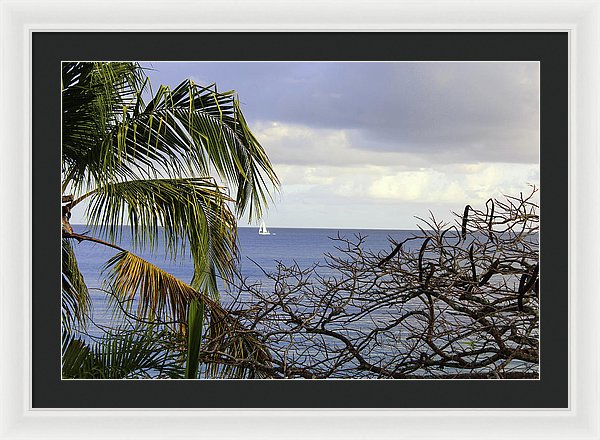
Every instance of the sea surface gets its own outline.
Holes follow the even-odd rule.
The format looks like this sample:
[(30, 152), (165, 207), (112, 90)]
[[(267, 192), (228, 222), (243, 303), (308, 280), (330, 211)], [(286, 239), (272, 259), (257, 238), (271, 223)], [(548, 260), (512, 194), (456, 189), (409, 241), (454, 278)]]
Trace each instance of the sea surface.
[[(258, 228), (241, 227), (238, 231), (241, 276), (247, 279), (249, 283), (261, 282), (263, 291), (274, 284), (266, 275), (275, 271), (279, 261), (287, 266), (294, 265), (306, 270), (316, 264), (319, 275), (327, 277), (328, 266), (324, 265), (327, 254), (337, 256), (343, 253), (335, 247), (342, 243), (335, 238), (344, 238), (355, 243), (360, 236), (363, 240), (362, 250), (372, 252), (382, 258), (390, 254), (393, 248), (392, 241), (397, 243), (416, 235), (421, 235), (420, 231), (410, 230), (325, 229), (293, 228), (270, 228), (271, 235), (258, 235)], [(110, 304), (108, 295), (103, 289), (103, 279), (102, 268), (111, 257), (118, 251), (100, 244), (85, 241), (80, 243), (73, 242), (80, 270), (90, 291), (92, 302), (91, 324), (87, 327), (85, 339), (101, 337), (104, 329), (117, 327), (121, 323), (114, 313), (115, 307)], [(131, 251), (170, 273), (181, 280), (190, 283), (193, 273), (192, 259), (186, 254), (180, 254), (174, 261), (161, 244), (157, 245), (154, 250), (135, 248), (132, 243), (131, 230), (128, 226), (123, 226), (121, 239), (116, 244), (123, 248)], [(374, 322), (390, 320), (384, 307), (365, 316), (353, 324), (358, 327), (351, 331), (366, 331), (372, 327)], [(223, 289), (221, 300), (225, 306), (234, 298)], [(420, 247), (421, 239), (407, 242), (404, 248)], [(82, 225), (73, 225), (75, 232), (86, 233), (88, 229)], [(397, 354), (395, 347), (389, 354), (389, 348), (381, 351), (382, 356)], [(522, 362), (512, 360), (508, 367), (521, 368)], [(98, 231), (90, 231), (91, 236), (98, 236)], [(136, 309), (134, 301), (132, 310)]]
[[(308, 268), (315, 264), (324, 263), (325, 254), (338, 255), (342, 253), (334, 247), (340, 244), (333, 239), (338, 236), (355, 241), (358, 236), (364, 237), (363, 249), (386, 255), (391, 252), (390, 238), (398, 242), (417, 233), (417, 231), (401, 230), (334, 229), (294, 228), (268, 228), (272, 235), (258, 235), (258, 228), (240, 227), (238, 231), (240, 258), (240, 273), (251, 282), (258, 281), (268, 286), (270, 281), (265, 274), (274, 271), (278, 261), (286, 265), (296, 264), (301, 268)], [(93, 307), (92, 319), (94, 323), (100, 325), (109, 325), (113, 316), (109, 311), (108, 295), (101, 290), (103, 282), (102, 266), (118, 251), (100, 244), (85, 241), (73, 244), (80, 270), (91, 292)], [(179, 255), (175, 261), (165, 251), (164, 247), (160, 244), (151, 252), (148, 248), (142, 250), (133, 248), (130, 227), (123, 225), (121, 240), (115, 244), (133, 252), (189, 284), (193, 274), (193, 265), (189, 255)], [(84, 225), (73, 225), (74, 231), (81, 234), (89, 230)], [(89, 329), (90, 334), (99, 333), (93, 327)], [(90, 235), (97, 236), (93, 230)]]

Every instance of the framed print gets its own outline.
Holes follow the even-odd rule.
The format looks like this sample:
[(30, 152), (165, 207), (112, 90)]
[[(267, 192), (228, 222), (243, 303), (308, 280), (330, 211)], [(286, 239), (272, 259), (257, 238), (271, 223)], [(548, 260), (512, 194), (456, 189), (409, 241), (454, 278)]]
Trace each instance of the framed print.
[[(3, 191), (12, 215), (3, 215), (2, 284), (3, 346), (13, 364), (3, 361), (2, 438), (78, 436), (62, 430), (66, 423), (83, 426), (92, 438), (188, 436), (200, 429), (214, 437), (324, 437), (476, 437), (494, 423), (496, 436), (598, 438), (598, 298), (590, 293), (599, 280), (592, 245), (599, 240), (594, 223), (598, 208), (598, 75), (600, 59), (594, 46), (599, 27), (600, 2), (560, 3), (544, 8), (536, 2), (524, 2), (519, 8), (489, 1), (463, 15), (465, 4), (439, 3), (435, 17), (424, 16), (425, 6), (404, 2), (372, 8), (350, 1), (342, 20), (333, 4), (302, 8), (300, 4), (271, 5), (269, 19), (257, 12), (241, 15), (249, 5), (202, 3), (184, 5), (193, 23), (159, 5), (138, 15), (134, 3), (122, 2), (116, 24), (111, 5), (91, 3), (87, 14), (58, 3), (29, 4), (3, 3), (3, 54), (19, 61), (3, 71), (3, 147), (9, 161), (2, 164)], [(121, 243), (78, 229), (73, 202), (89, 196), (91, 209), (106, 229), (128, 215), (152, 217), (151, 211), (131, 211), (134, 188), (115, 195), (127, 199), (129, 208), (94, 208), (95, 199), (61, 177), (61, 148), (76, 157), (84, 137), (63, 119), (90, 62), (137, 62), (148, 71), (151, 83), (170, 82), (160, 74), (170, 70), (191, 79), (188, 92), (174, 84), (142, 110), (163, 105), (169, 115), (180, 111), (169, 106), (186, 93), (199, 93), (192, 105), (215, 99), (220, 128), (229, 109), (245, 112), (244, 96), (233, 102), (219, 90), (195, 86), (213, 77), (262, 78), (246, 95), (259, 105), (272, 88), (299, 90), (306, 105), (320, 105), (314, 121), (245, 117), (263, 146), (293, 145), (301, 153), (272, 162), (286, 165), (287, 182), (298, 179), (293, 191), (313, 190), (304, 225), (319, 227), (329, 218), (337, 226), (386, 229), (384, 208), (378, 209), (378, 224), (367, 216), (358, 223), (343, 223), (354, 215), (335, 199), (313, 195), (351, 191), (358, 207), (361, 187), (368, 185), (368, 196), (388, 200), (408, 185), (423, 198), (435, 188), (421, 184), (409, 161), (434, 160), (429, 148), (446, 167), (473, 167), (477, 189), (484, 191), (483, 179), (508, 179), (524, 170), (539, 188), (539, 218), (534, 198), (518, 219), (541, 219), (541, 231), (520, 242), (522, 274), (500, 259), (504, 236), (493, 229), (502, 223), (502, 207), (512, 214), (515, 206), (481, 200), (481, 206), (468, 206), (454, 229), (439, 226), (439, 236), (426, 235), (438, 225), (433, 219), (409, 257), (418, 263), (415, 290), (428, 298), (422, 311), (410, 308), (407, 315), (444, 319), (424, 329), (421, 344), (413, 341), (419, 320), (407, 320), (396, 341), (415, 356), (387, 363), (377, 357), (378, 349), (394, 340), (385, 323), (357, 330), (374, 337), (364, 340), (335, 317), (362, 313), (355, 296), (331, 295), (345, 305), (329, 305), (318, 315), (319, 302), (310, 306), (322, 325), (312, 328), (296, 304), (249, 289), (261, 300), (254, 305), (262, 319), (279, 338), (260, 340), (270, 348), (269, 363), (226, 362), (242, 354), (218, 350), (221, 361), (202, 360), (198, 371), (189, 372), (189, 354), (163, 360), (131, 375), (109, 371), (85, 380), (81, 369), (65, 370), (65, 352), (65, 314), (60, 312), (60, 234), (51, 218), (62, 216), (62, 236), (78, 242), (110, 243), (120, 252), (106, 266), (118, 287), (133, 283), (143, 263)], [(359, 101), (375, 95), (381, 112), (365, 112), (382, 121), (377, 132), (347, 123), (353, 139), (336, 137), (322, 109), (339, 99), (329, 113), (347, 119), (359, 110), (342, 100), (354, 86), (369, 89), (352, 95)], [(397, 96), (381, 86), (391, 65), (402, 70), (418, 102), (426, 99), (433, 80), (442, 85), (450, 68), (457, 79), (451, 95), (470, 97), (461, 101), (425, 101), (423, 114), (415, 110), (409, 93)], [(282, 210), (280, 217), (256, 214), (246, 233), (252, 232), (252, 246), (265, 248), (283, 238), (303, 212)], [(460, 303), (448, 297), (440, 299), (453, 310), (436, 315), (431, 309), (436, 283), (446, 286), (448, 275), (437, 275), (450, 248), (462, 257), (456, 264), (472, 275), (467, 288), (460, 277), (449, 284), (460, 289)], [(198, 313), (187, 306), (177, 315), (173, 295), (166, 305), (174, 312), (159, 324), (177, 323), (186, 339), (199, 312), (204, 341), (216, 341), (209, 323), (221, 309), (205, 298)], [(371, 162), (375, 156), (410, 138), (412, 131), (438, 136), (405, 157), (402, 171)], [(469, 324), (484, 327), (490, 339), (477, 340), (472, 330), (448, 340), (449, 354), (438, 349), (450, 325), (474, 316), (464, 305), (471, 301), (487, 311)], [(508, 306), (494, 311), (492, 303), (468, 295), (481, 292), (491, 278), (517, 289)], [(177, 155), (190, 167), (190, 152), (168, 156), (157, 138), (145, 167), (172, 177), (178, 166), (168, 169)], [(169, 144), (189, 145), (206, 121), (184, 135), (185, 121), (161, 119), (172, 131)], [(143, 302), (122, 311), (140, 322), (161, 314), (160, 303)], [(323, 89), (298, 87), (302, 74), (290, 74), (288, 83), (280, 81), (286, 68), (309, 70), (322, 80)], [(484, 226), (472, 235), (491, 240), (494, 256), (478, 264), (478, 239), (465, 239), (477, 221)], [(381, 271), (408, 252), (396, 238), (388, 252), (375, 255)], [(137, 122), (115, 137), (114, 147), (143, 144)], [(403, 115), (402, 137), (389, 143), (383, 121), (391, 114)], [(313, 334), (342, 341), (342, 347), (323, 344), (319, 355), (302, 355), (315, 348)], [(362, 168), (351, 168), (349, 150), (319, 157), (321, 144), (332, 152), (346, 141)], [(436, 168), (438, 185), (450, 201), (456, 177), (450, 180)], [(518, 143), (525, 131), (539, 141), (539, 168), (535, 169), (535, 149)], [(444, 139), (470, 145), (455, 162), (447, 157), (452, 148)], [(255, 318), (240, 305), (227, 310), (235, 315), (235, 326)], [(366, 164), (385, 176), (396, 172), (394, 181), (357, 174)], [(210, 278), (198, 276), (199, 253), (190, 284), (210, 289)], [(339, 273), (358, 270), (357, 260), (335, 259)], [(154, 220), (166, 230), (178, 213), (160, 204), (167, 216)], [(446, 243), (451, 238), (465, 244), (444, 248), (438, 256), (427, 243)], [(163, 175), (151, 194), (175, 194)], [(404, 99), (405, 115), (396, 102), (386, 111), (385, 96)], [(161, 273), (152, 276), (173, 291), (176, 282)], [(226, 184), (228, 170), (244, 167), (237, 161), (222, 170), (219, 182)], [(359, 282), (360, 278), (343, 279), (318, 276), (325, 283)], [(497, 125), (485, 120), (487, 112), (512, 122)], [(324, 174), (313, 168), (333, 159), (338, 162)], [(212, 262), (221, 276), (226, 272), (225, 258)], [(191, 73), (192, 63), (204, 63), (204, 75)], [(138, 111), (137, 106), (115, 118), (122, 122)], [(336, 206), (339, 219), (318, 205)], [(496, 101), (486, 101), (486, 88), (495, 90)], [(293, 275), (304, 289), (308, 284), (300, 272)], [(105, 187), (117, 184), (113, 175), (101, 181)], [(197, 380), (143, 380), (186, 376)], [(513, 314), (508, 325), (500, 317), (507, 309)], [(204, 134), (196, 142), (210, 146), (212, 141)], [(274, 284), (290, 286), (290, 279), (276, 278)], [(369, 290), (369, 304), (376, 304), (376, 292)], [(317, 147), (311, 149), (311, 136), (319, 136)], [(191, 213), (176, 221), (189, 225)], [(499, 143), (476, 143), (484, 136)], [(487, 134), (476, 137), (460, 127)], [(285, 266), (279, 273), (292, 273), (294, 266)], [(518, 207), (530, 203), (522, 193)], [(144, 288), (143, 276), (132, 291)], [(54, 203), (62, 186), (62, 204)], [(505, 344), (500, 333), (519, 346)], [(443, 130), (435, 132), (432, 115)], [(127, 301), (116, 289), (116, 301)], [(354, 245), (341, 236), (338, 244)], [(298, 238), (304, 245), (314, 238)]]
[[(545, 146), (541, 164), (553, 180), (542, 179), (541, 204), (550, 193), (555, 206), (566, 206), (566, 168), (553, 158), (567, 156), (563, 146), (567, 133), (567, 34), (423, 33), (184, 33), (76, 34), (80, 49), (69, 49), (72, 33), (34, 33), (34, 119), (42, 121), (33, 134), (34, 155), (42, 132), (48, 141), (50, 131), (36, 108), (48, 113), (57, 99), (46, 101), (44, 92), (59, 89), (44, 72), (63, 66), (63, 169), (61, 182), (79, 175), (81, 123), (71, 119), (69, 105), (79, 106), (82, 74), (122, 68), (105, 49), (127, 37), (134, 51), (117, 54), (116, 60), (139, 56), (152, 85), (170, 81), (152, 77), (168, 71), (198, 79), (172, 86), (173, 94), (154, 106), (168, 109), (133, 117), (122, 132), (131, 144), (126, 146), (146, 168), (150, 156), (168, 170), (168, 178), (133, 177), (135, 160), (128, 160), (126, 181), (116, 174), (107, 182), (92, 182), (91, 189), (74, 187), (65, 191), (64, 237), (92, 298), (86, 329), (75, 329), (50, 323), (51, 296), (34, 296), (34, 336), (49, 352), (34, 353), (34, 406), (152, 406), (151, 399), (134, 400), (158, 385), (140, 379), (184, 377), (181, 353), (169, 358), (163, 348), (138, 350), (131, 337), (174, 346), (187, 308), (178, 306), (192, 286), (174, 281), (202, 261), (178, 259), (179, 264), (164, 270), (166, 257), (135, 246), (135, 239), (160, 225), (171, 234), (167, 242), (177, 242), (177, 231), (203, 229), (190, 218), (203, 218), (203, 207), (175, 208), (166, 205), (170, 184), (185, 192), (169, 152), (178, 147), (187, 159), (197, 153), (186, 144), (178, 145), (180, 125), (190, 123), (187, 116), (176, 122), (167, 119), (218, 95), (218, 89), (194, 88), (207, 75), (253, 84), (238, 93), (248, 126), (265, 127), (257, 134), (266, 158), (279, 153), (272, 165), (258, 156), (236, 159), (264, 169), (260, 191), (269, 191), (271, 175), (281, 174), (281, 200), (265, 215), (272, 229), (238, 220), (241, 277), (230, 274), (215, 250), (217, 273), (233, 291), (219, 285), (220, 305), (210, 299), (210, 288), (200, 283), (206, 310), (198, 382), (160, 383), (164, 399), (181, 407), (285, 407), (291, 403), (269, 400), (273, 394), (298, 395), (294, 407), (314, 407), (311, 395), (321, 395), (320, 407), (389, 407), (430, 406), (434, 402), (397, 402), (396, 394), (427, 395), (446, 386), (463, 388), (460, 398), (447, 391), (434, 404), (440, 407), (511, 407), (513, 394), (521, 392), (520, 407), (567, 406), (566, 343), (567, 327), (566, 296), (548, 295), (539, 319), (536, 290), (538, 257), (537, 202), (539, 137)], [(400, 194), (418, 192), (434, 212), (458, 203), (469, 206), (461, 231), (432, 218), (424, 235), (411, 230), (412, 219), (400, 220), (401, 212), (425, 207)], [(539, 265), (550, 268), (564, 264), (566, 217), (554, 213), (543, 229), (559, 239), (543, 243)], [(120, 368), (103, 349), (115, 346), (114, 340), (128, 344), (116, 358), (133, 352), (145, 359), (145, 368)], [(253, 112), (287, 102), (280, 109), (257, 120), (244, 111), (244, 101), (256, 102), (276, 91), (284, 97), (266, 101)], [(63, 346), (62, 380), (48, 380), (49, 364), (62, 333), (69, 333)], [(49, 155), (34, 159), (34, 175), (40, 177), (40, 191), (52, 179)], [(206, 49), (191, 62), (174, 62), (186, 55), (173, 49), (188, 44), (219, 48), (218, 52)], [(510, 192), (524, 195), (515, 206), (477, 195)], [(143, 287), (148, 276), (165, 286), (156, 290), (169, 293), (168, 303)], [(168, 333), (147, 336), (145, 325), (178, 322)], [(215, 396), (206, 402), (186, 401), (180, 387)], [(65, 296), (60, 315), (77, 315), (76, 294)], [(168, 51), (143, 53), (139, 49), (152, 38), (166, 43)], [(511, 177), (485, 186), (474, 177), (480, 173)], [(222, 95), (213, 116), (226, 118), (230, 95)], [(161, 138), (152, 137), (151, 122), (179, 128), (169, 135), (158, 127)], [(538, 319), (541, 331), (558, 333), (540, 344), (544, 356), (538, 357)], [(148, 210), (144, 186), (150, 184), (152, 195), (166, 191)], [(123, 312), (122, 318), (104, 318), (107, 297), (117, 301), (109, 313)], [(422, 187), (418, 180), (436, 177), (444, 191), (433, 196), (435, 183)], [(561, 285), (560, 272), (553, 270), (543, 277), (552, 287)], [(216, 314), (231, 327), (212, 336)], [(87, 198), (90, 202), (85, 226), (77, 203)], [(466, 266), (477, 281), (464, 288), (465, 271), (454, 268)], [(236, 50), (239, 37), (261, 51)], [(190, 132), (206, 133), (200, 144), (210, 137), (202, 119)], [(454, 199), (445, 192), (447, 185), (466, 188)], [(51, 270), (47, 280), (37, 272), (33, 278), (45, 284), (57, 279)], [(452, 125), (430, 139), (425, 133), (445, 124)], [(108, 59), (107, 64), (76, 63), (80, 59)], [(307, 95), (315, 101), (310, 112), (301, 111)], [(104, 265), (110, 274), (95, 285), (94, 280)], [(491, 96), (485, 90), (487, 81), (503, 92)], [(73, 286), (77, 269), (62, 269)], [(477, 171), (460, 182), (457, 177), (473, 166)], [(332, 254), (310, 270), (318, 254)], [(354, 123), (338, 122), (366, 110)], [(98, 245), (122, 252), (113, 256), (102, 252)], [(517, 293), (517, 282), (526, 285), (522, 302)], [(424, 89), (414, 100), (404, 90)], [(410, 277), (427, 265), (430, 275)], [(355, 88), (362, 81), (374, 81), (361, 92)], [(145, 133), (150, 133), (150, 153), (145, 153)], [(361, 213), (378, 211), (376, 223)], [(420, 109), (416, 102), (428, 101), (428, 95), (438, 96)], [(221, 157), (212, 165), (224, 175)], [(477, 212), (487, 203), (494, 215)], [(106, 389), (107, 402), (92, 388)], [(254, 274), (247, 261), (262, 265)], [(297, 133), (277, 139), (282, 130)], [(418, 283), (427, 278), (425, 295)], [(393, 236), (396, 251), (385, 242)], [(547, 110), (539, 118), (539, 101)], [(445, 116), (461, 114), (465, 122)], [(154, 218), (148, 213), (157, 211), (166, 215)], [(128, 200), (125, 218), (121, 201)], [(71, 181), (86, 181), (85, 173)], [(378, 89), (385, 81), (397, 84)], [(282, 44), (268, 46), (273, 37)], [(216, 234), (211, 241), (229, 239)], [(437, 166), (435, 156), (446, 156)], [(188, 104), (184, 92), (195, 98)], [(328, 109), (314, 117), (318, 107)], [(99, 42), (99, 52), (89, 52)], [(69, 396), (63, 404), (56, 397)], [(399, 131), (400, 119), (408, 120)]]

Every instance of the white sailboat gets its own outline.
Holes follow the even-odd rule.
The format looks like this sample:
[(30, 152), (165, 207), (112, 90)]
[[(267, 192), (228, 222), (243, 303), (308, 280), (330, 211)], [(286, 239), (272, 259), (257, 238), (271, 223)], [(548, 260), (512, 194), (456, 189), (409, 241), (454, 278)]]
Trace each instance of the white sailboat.
[(268, 230), (264, 221), (265, 220), (263, 220), (259, 229), (259, 235), (271, 235), (271, 234)]

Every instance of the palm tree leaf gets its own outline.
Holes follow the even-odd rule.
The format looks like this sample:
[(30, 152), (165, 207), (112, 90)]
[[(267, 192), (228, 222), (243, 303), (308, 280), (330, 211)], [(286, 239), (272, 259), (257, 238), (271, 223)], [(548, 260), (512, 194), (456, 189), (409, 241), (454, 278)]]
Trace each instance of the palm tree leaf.
[(75, 189), (95, 185), (101, 182), (106, 182), (119, 173), (133, 175), (133, 172), (118, 160), (118, 151), (111, 141), (107, 142), (107, 136), (122, 119), (123, 109), (137, 101), (141, 95), (145, 79), (139, 66), (133, 63), (114, 62), (116, 63), (63, 63), (62, 76), (62, 147), (63, 189), (71, 184)]
[(227, 204), (230, 200), (213, 181), (207, 178), (189, 178), (185, 179), (164, 179), (131, 181), (111, 184), (98, 188), (90, 197), (88, 208), (88, 220), (93, 224), (104, 225), (96, 231), (112, 240), (119, 239), (123, 229), (120, 225), (125, 224), (131, 225), (132, 238), (135, 248), (143, 248), (148, 244), (152, 250), (156, 244), (156, 238), (162, 236), (167, 249), (173, 258), (188, 247), (194, 263), (194, 277), (192, 281), (193, 286), (216, 297), (218, 293), (215, 278), (215, 270), (219, 272), (223, 278), (230, 279), (237, 260), (237, 236), (236, 221)]
[(158, 375), (177, 378), (182, 376), (182, 369), (178, 354), (171, 351), (168, 345), (162, 342), (169, 339), (165, 330), (156, 331), (154, 327), (138, 324), (131, 328), (121, 326), (108, 332), (96, 343), (91, 344), (78, 337), (63, 337), (62, 368), (62, 377), (66, 379), (70, 378), (113, 379), (134, 378), (138, 377), (147, 378)]
[(235, 191), (236, 208), (240, 216), (248, 208), (250, 218), (261, 215), (271, 191), (266, 182), (276, 187), (279, 182), (265, 151), (250, 131), (240, 108), (238, 99), (233, 91), (220, 93), (214, 85), (208, 88), (199, 86), (188, 80), (173, 89), (161, 86), (145, 106), (142, 97), (146, 88), (142, 69), (135, 63), (65, 63), (63, 69), (63, 189), (70, 185), (76, 192), (84, 188), (91, 189), (118, 180), (164, 177), (209, 176), (214, 169), (223, 181)]
[(187, 172), (203, 176), (210, 175), (211, 167), (217, 172), (221, 179), (236, 191), (236, 206), (240, 215), (249, 207), (250, 216), (260, 216), (270, 194), (266, 180), (277, 186), (278, 180), (265, 151), (251, 132), (241, 111), (238, 100), (234, 92), (219, 93), (214, 85), (209, 88), (199, 86), (188, 80), (183, 82), (172, 91), (162, 85), (143, 111), (133, 113), (119, 125), (117, 133), (125, 144), (126, 160), (149, 156), (158, 164), (157, 168), (171, 175), (177, 176)]
[[(106, 282), (119, 301), (128, 305), (130, 312), (135, 306), (137, 315), (142, 318), (166, 322), (176, 322), (180, 324), (172, 329), (184, 335), (187, 330), (188, 304), (193, 300), (198, 300), (204, 304), (204, 319), (209, 322), (207, 337), (203, 339), (204, 357), (211, 366), (206, 370), (206, 374), (218, 377), (251, 377), (260, 376), (260, 372), (254, 371), (253, 366), (257, 362), (266, 366), (270, 365), (271, 356), (267, 348), (259, 341), (254, 333), (248, 330), (217, 301), (198, 291), (160, 268), (129, 252), (124, 251), (117, 254), (106, 263), (105, 268), (108, 272)], [(232, 367), (231, 358), (239, 361)]]
[(204, 303), (194, 298), (189, 304), (188, 319), (188, 338), (186, 364), (185, 375), (186, 379), (195, 379), (197, 375), (199, 363), (199, 357), (202, 340), (203, 325), (204, 317)]
[(83, 328), (85, 327), (85, 318), (89, 312), (91, 305), (91, 298), (83, 276), (79, 270), (76, 258), (72, 247), (68, 239), (62, 238), (62, 292), (61, 301), (62, 319), (63, 323), (67, 329), (71, 329), (76, 323)]
[(105, 282), (114, 293), (116, 298), (121, 302), (128, 305), (128, 312), (134, 307), (138, 317), (151, 320), (174, 321), (179, 323), (179, 328), (183, 329), (187, 320), (187, 311), (189, 302), (195, 298), (201, 298), (211, 308), (220, 308), (219, 303), (202, 294), (187, 284), (155, 265), (128, 251), (118, 253), (107, 262), (103, 270), (107, 275)]
[(177, 356), (173, 355), (162, 341), (168, 338), (165, 330), (157, 331), (151, 326), (139, 324), (132, 329), (126, 329), (119, 327), (114, 331), (108, 333), (100, 342), (97, 349), (97, 356), (104, 367), (106, 378), (133, 378), (137, 377), (148, 378), (155, 376), (182, 377), (182, 368)]
[(74, 336), (67, 333), (63, 333), (62, 352), (62, 379), (81, 378), (102, 378), (106, 377), (105, 370), (103, 366), (93, 351), (91, 346), (80, 338)]

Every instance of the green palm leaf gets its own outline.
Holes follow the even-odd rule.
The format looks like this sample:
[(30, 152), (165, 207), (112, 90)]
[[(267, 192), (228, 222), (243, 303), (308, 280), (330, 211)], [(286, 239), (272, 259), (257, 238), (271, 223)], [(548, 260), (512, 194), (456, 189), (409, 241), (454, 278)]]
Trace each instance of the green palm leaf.
[(156, 244), (157, 237), (162, 237), (168, 251), (174, 259), (179, 252), (188, 246), (194, 263), (194, 277), (192, 281), (193, 286), (216, 297), (218, 293), (215, 278), (215, 268), (225, 280), (231, 278), (237, 259), (237, 246), (236, 221), (227, 204), (230, 200), (212, 180), (207, 178), (189, 178), (187, 179), (165, 179), (132, 181), (110, 184), (99, 188), (89, 196), (88, 218), (92, 224), (103, 225), (98, 232), (112, 240), (119, 239), (122, 232), (121, 224), (130, 224), (134, 246), (143, 248), (148, 243), (152, 250)]
[(93, 347), (81, 338), (67, 333), (63, 333), (61, 375), (63, 379), (98, 379), (108, 377), (110, 374), (94, 351)]
[(165, 330), (156, 331), (152, 326), (146, 326), (139, 324), (133, 327), (120, 326), (108, 332), (96, 343), (91, 344), (77, 337), (63, 337), (62, 370), (62, 377), (66, 379), (71, 378), (106, 379), (140, 378), (148, 378), (153, 376), (182, 377), (182, 369), (178, 354), (170, 351), (168, 345), (163, 342), (168, 340), (168, 336)]
[(143, 71), (134, 63), (63, 63), (62, 76), (62, 149), (63, 189), (70, 186), (75, 190), (110, 181), (112, 177), (121, 173), (132, 175), (134, 173), (118, 160), (118, 150), (108, 139), (112, 130), (122, 121), (123, 108), (132, 102), (137, 101), (142, 91), (144, 82)]
[(204, 303), (194, 298), (189, 304), (188, 319), (188, 336), (187, 353), (185, 375), (186, 379), (196, 379), (198, 370), (200, 350), (202, 341), (202, 337), (204, 316)]
[[(172, 90), (161, 85), (146, 106), (141, 97), (145, 90), (142, 71), (139, 66), (108, 63), (78, 63), (86, 66), (76, 68), (66, 65), (62, 71), (83, 71), (69, 81), (63, 91), (63, 108), (70, 108), (63, 116), (64, 173), (67, 177), (63, 187), (72, 187), (78, 190), (102, 186), (113, 180), (165, 177), (209, 176), (214, 169), (220, 177), (235, 193), (236, 208), (240, 216), (249, 207), (250, 217), (261, 215), (271, 190), (266, 184), (278, 185), (278, 179), (264, 150), (250, 131), (239, 106), (239, 102), (234, 92), (219, 93), (215, 87), (201, 87), (188, 80)], [(115, 91), (96, 84), (111, 78), (116, 82)]]
[(91, 307), (91, 301), (88, 290), (83, 277), (79, 270), (76, 258), (71, 245), (68, 239), (62, 239), (62, 295), (61, 299), (62, 321), (65, 328), (71, 330), (76, 323), (85, 329), (85, 319)]
[(215, 169), (222, 180), (236, 190), (236, 205), (240, 216), (246, 208), (250, 208), (250, 217), (260, 215), (270, 193), (266, 185), (266, 180), (276, 185), (278, 181), (265, 151), (251, 132), (241, 111), (238, 100), (234, 92), (219, 93), (214, 85), (209, 88), (199, 86), (190, 81), (184, 81), (172, 91), (165, 87), (160, 88), (154, 98), (142, 112), (133, 115), (127, 126), (135, 126), (135, 130), (128, 130), (128, 140), (138, 139), (132, 150), (146, 152), (146, 145), (138, 141), (147, 142), (153, 147), (153, 152), (162, 158), (161, 165), (166, 169), (179, 174), (184, 168), (181, 163), (184, 158), (186, 168), (202, 176), (209, 175), (211, 167)]

